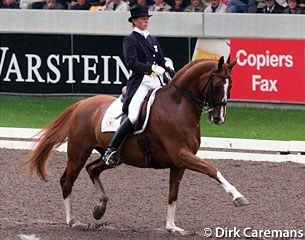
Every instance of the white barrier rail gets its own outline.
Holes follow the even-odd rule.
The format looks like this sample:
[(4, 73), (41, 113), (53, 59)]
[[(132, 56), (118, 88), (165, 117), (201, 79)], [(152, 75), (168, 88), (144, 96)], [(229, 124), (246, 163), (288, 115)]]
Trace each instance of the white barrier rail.
[(301, 163), (305, 164), (305, 141), (284, 141), (264, 140), (246, 139), (224, 138), (220, 138), (202, 137), (201, 142), (200, 148), (197, 154), (200, 158), (215, 159), (232, 159), (236, 160), (259, 161), (282, 162), (288, 161)]
[[(209, 159), (230, 159), (235, 160), (258, 161), (283, 162), (290, 161), (305, 164), (305, 141), (282, 141), (264, 140), (246, 139), (222, 138), (202, 137), (200, 148), (197, 154), (198, 157)], [(0, 130), (0, 148), (17, 149), (24, 149), (26, 150), (31, 149), (35, 146), (35, 142), (41, 129), (13, 128), (8, 128), (2, 127)], [(65, 152), (66, 150), (66, 144), (64, 144), (55, 150)]]
[[(183, 12), (152, 12), (153, 17), (150, 20), (150, 30), (155, 36), (160, 37), (164, 36), (171, 37), (188, 37), (211, 38), (253, 38), (258, 39), (262, 38), (279, 39), (305, 39), (305, 31), (304, 16), (300, 14), (265, 14), (215, 13)], [(43, 10), (9, 9), (1, 9), (0, 22), (6, 24), (0, 24), (0, 33), (8, 33), (69, 34), (94, 35), (124, 36), (130, 33), (131, 27), (127, 24), (127, 20), (130, 15), (128, 11), (104, 11), (100, 12), (68, 10), (70, 11), (57, 10), (47, 11)], [(61, 24), (66, 22), (70, 24)]]

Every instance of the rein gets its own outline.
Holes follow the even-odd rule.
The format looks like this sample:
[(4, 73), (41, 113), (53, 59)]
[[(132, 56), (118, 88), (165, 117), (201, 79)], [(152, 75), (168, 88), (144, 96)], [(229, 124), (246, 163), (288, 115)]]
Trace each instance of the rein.
[(180, 94), (188, 99), (191, 103), (202, 111), (203, 107), (206, 106), (206, 102), (205, 101), (201, 101), (201, 100), (193, 96), (185, 90), (182, 88), (178, 86), (174, 83), (171, 80), (170, 84), (171, 84), (177, 89)]
[[(221, 102), (207, 101), (207, 95), (206, 98), (203, 100), (198, 99), (200, 98), (195, 97), (188, 92), (184, 89), (175, 84), (174, 82), (170, 81), (170, 85), (171, 84), (177, 89), (180, 94), (186, 98), (197, 108), (202, 112), (207, 113), (211, 111), (213, 111), (213, 107), (218, 106), (226, 106), (227, 104), (227, 102)], [(211, 89), (211, 83), (213, 79), (214, 76), (220, 77), (225, 79), (231, 77), (231, 75), (220, 75), (215, 73), (215, 71), (217, 70), (213, 69), (211, 74), (205, 87), (203, 92), (205, 92), (206, 89), (209, 88)]]

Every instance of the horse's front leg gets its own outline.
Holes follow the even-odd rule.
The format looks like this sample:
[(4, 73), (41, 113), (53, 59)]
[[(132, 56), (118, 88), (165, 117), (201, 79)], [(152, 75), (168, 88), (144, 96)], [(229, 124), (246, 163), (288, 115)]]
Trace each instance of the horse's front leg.
[(174, 233), (174, 232), (178, 232), (182, 235), (186, 235), (184, 229), (180, 228), (175, 225), (175, 220), (176, 204), (178, 196), (179, 186), (185, 170), (184, 168), (172, 168), (174, 169), (170, 169), (170, 179), (169, 186), (170, 186), (169, 190), (168, 207), (166, 223), (166, 229), (171, 232)]
[(100, 203), (94, 206), (93, 211), (93, 215), (96, 220), (98, 220), (102, 218), (105, 213), (108, 200), (108, 197), (100, 180), (99, 176), (102, 171), (108, 168), (104, 163), (104, 162), (100, 157), (99, 159), (91, 163), (86, 166), (86, 169), (95, 187), (97, 194), (99, 195), (99, 199)]
[(213, 166), (202, 159), (201, 159), (189, 151), (182, 151), (180, 155), (180, 159), (178, 165), (180, 167), (181, 167), (199, 172), (206, 174), (211, 177), (217, 180), (222, 186), (227, 193), (232, 196), (234, 205), (237, 207), (242, 206), (248, 205), (250, 203), (249, 202), (242, 194), (238, 192), (236, 188), (225, 179), (218, 169)]
[(217, 180), (219, 180), (226, 192), (233, 197), (233, 202), (236, 207), (245, 206), (245, 205), (249, 205), (249, 201), (240, 193), (238, 192), (236, 188), (225, 179), (219, 171), (217, 171)]

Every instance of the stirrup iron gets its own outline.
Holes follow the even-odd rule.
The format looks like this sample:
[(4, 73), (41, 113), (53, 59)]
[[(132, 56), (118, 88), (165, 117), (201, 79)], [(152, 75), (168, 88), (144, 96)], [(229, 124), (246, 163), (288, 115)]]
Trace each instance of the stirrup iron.
[(103, 157), (103, 160), (107, 166), (114, 168), (118, 165), (120, 158), (120, 157), (117, 151), (113, 149), (109, 148), (111, 149), (107, 149)]

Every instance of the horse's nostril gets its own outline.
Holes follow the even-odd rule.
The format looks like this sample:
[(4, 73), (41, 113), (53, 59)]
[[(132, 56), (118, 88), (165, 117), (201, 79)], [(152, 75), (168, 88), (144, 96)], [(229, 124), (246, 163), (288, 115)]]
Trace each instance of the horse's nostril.
[(219, 124), (221, 121), (222, 120), (218, 117), (214, 117), (213, 121), (215, 124)]

